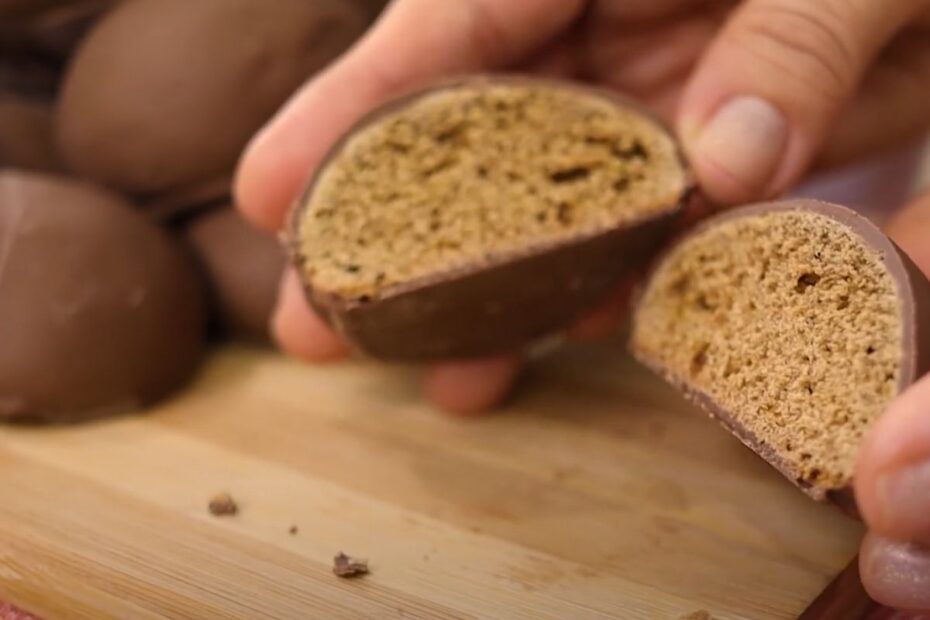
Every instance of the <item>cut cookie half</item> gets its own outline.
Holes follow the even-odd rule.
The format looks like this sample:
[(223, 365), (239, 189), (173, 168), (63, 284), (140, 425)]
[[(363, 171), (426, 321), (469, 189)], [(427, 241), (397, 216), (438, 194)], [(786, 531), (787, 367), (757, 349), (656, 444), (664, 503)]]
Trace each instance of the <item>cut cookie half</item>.
[(848, 502), (856, 455), (863, 436), (893, 398), (930, 368), (930, 284), (908, 258), (869, 221), (844, 207), (808, 200), (796, 200), (745, 207), (707, 220), (671, 248), (656, 264), (635, 309), (630, 347), (636, 357), (676, 385), (773, 466), (815, 498)]
[(386, 105), (361, 121), (331, 151), (291, 215), (288, 243), (312, 305), (351, 344), (363, 352), (382, 359), (413, 360), (478, 356), (514, 349), (535, 338), (567, 326), (578, 315), (604, 299), (625, 274), (665, 236), (691, 188), (691, 179), (674, 139), (658, 121), (618, 95), (569, 83), (525, 78), (473, 77), (427, 89)]

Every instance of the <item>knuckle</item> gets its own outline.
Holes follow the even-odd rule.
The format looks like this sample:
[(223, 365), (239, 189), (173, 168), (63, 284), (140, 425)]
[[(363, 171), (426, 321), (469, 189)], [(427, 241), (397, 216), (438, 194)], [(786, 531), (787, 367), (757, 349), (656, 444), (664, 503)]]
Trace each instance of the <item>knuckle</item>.
[(499, 63), (501, 56), (508, 56), (510, 38), (501, 24), (492, 2), (485, 0), (470, 0), (465, 3), (468, 8), (468, 17), (469, 33), (478, 64), (485, 66), (493, 66)]
[(806, 0), (802, 2), (761, 2), (754, 11), (748, 11), (741, 23), (741, 27), (732, 29), (731, 36), (737, 39), (740, 49), (744, 49), (755, 55), (764, 65), (776, 70), (779, 76), (795, 81), (812, 93), (830, 101), (841, 99), (853, 90), (859, 77), (860, 60), (855, 36), (847, 26), (849, 12), (855, 10), (853, 0)]

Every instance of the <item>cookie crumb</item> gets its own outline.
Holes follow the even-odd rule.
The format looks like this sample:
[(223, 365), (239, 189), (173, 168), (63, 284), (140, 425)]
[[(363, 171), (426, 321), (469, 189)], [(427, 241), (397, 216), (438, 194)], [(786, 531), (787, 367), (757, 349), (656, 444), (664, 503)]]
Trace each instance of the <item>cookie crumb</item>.
[(336, 576), (343, 578), (351, 578), (361, 576), (369, 573), (368, 560), (355, 559), (341, 552), (334, 557), (333, 571)]
[(297, 525), (291, 525), (289, 529), (289, 534), (293, 536), (297, 534), (299, 530)]
[(216, 495), (210, 499), (208, 506), (210, 513), (215, 516), (231, 516), (236, 515), (238, 511), (238, 507), (235, 501), (230, 494), (224, 492)]

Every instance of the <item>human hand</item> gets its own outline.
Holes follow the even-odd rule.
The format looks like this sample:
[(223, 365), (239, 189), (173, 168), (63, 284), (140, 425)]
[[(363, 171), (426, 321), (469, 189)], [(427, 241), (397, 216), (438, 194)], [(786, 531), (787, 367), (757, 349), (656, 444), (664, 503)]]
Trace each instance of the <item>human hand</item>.
[[(241, 210), (258, 225), (275, 230), (281, 227), (285, 212), (307, 177), (336, 139), (367, 111), (389, 98), (427, 82), (453, 74), (511, 69), (586, 80), (613, 87), (637, 98), (676, 125), (705, 195), (720, 203), (739, 203), (774, 196), (788, 188), (816, 163), (829, 164), (855, 159), (902, 141), (924, 129), (930, 120), (930, 0), (586, 0), (456, 0), (439, 4), (432, 0), (396, 0), (369, 34), (329, 70), (307, 84), (253, 141), (242, 160), (235, 189)], [(492, 359), (438, 363), (427, 369), (423, 388), (430, 399), (448, 410), (476, 411), (492, 406), (505, 395), (521, 364), (517, 353)], [(335, 359), (346, 353), (343, 344), (306, 305), (295, 274), (286, 275), (272, 326), (277, 340), (286, 351), (311, 362)], [(625, 306), (622, 292), (572, 332), (585, 338), (613, 329)]]
[[(902, 609), (930, 611), (930, 375), (927, 375), (894, 401), (872, 429), (861, 450), (856, 475), (856, 496), (861, 511), (870, 530), (863, 544), (860, 556), (860, 568), (864, 583), (872, 596), (884, 604)], [(930, 192), (898, 214), (889, 224), (888, 233), (930, 278)]]

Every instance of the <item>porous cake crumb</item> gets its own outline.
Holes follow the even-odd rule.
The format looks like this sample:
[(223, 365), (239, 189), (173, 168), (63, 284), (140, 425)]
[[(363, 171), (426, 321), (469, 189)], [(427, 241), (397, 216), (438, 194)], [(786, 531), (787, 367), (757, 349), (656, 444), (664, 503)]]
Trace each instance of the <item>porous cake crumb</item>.
[(315, 288), (347, 298), (376, 299), (381, 291), (395, 285), (494, 263), (587, 236), (670, 209), (679, 202), (688, 180), (676, 146), (666, 130), (646, 115), (586, 90), (533, 83), (462, 84), (437, 90), (381, 116), (354, 132), (324, 167), (301, 213), (297, 237), (306, 278)]
[(863, 435), (897, 391), (902, 349), (901, 311), (895, 283), (880, 255), (843, 224), (814, 212), (784, 210), (734, 218), (709, 227), (685, 239), (664, 258), (646, 288), (635, 315), (631, 346), (641, 359), (667, 373), (670, 379), (707, 395), (776, 455), (801, 486), (828, 490), (846, 487), (852, 478), (856, 453)]

